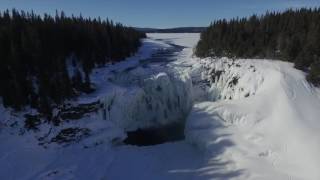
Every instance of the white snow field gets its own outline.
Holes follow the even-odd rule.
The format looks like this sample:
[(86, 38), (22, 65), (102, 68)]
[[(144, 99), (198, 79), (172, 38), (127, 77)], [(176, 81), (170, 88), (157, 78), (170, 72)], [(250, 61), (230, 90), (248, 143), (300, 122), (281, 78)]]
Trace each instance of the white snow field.
[[(193, 49), (199, 39), (199, 34), (149, 34), (140, 50), (135, 56), (120, 63), (97, 68), (90, 77), (98, 89), (95, 93), (81, 96), (75, 101), (82, 103), (101, 102), (104, 106), (97, 112), (88, 114), (80, 120), (63, 122), (59, 127), (50, 127), (44, 124), (39, 126), (39, 131), (26, 131), (23, 126), (22, 114), (0, 106), (1, 115), (0, 124), (0, 179), (9, 180), (49, 180), (53, 179), (64, 180), (70, 179), (125, 180), (129, 179), (146, 180), (210, 179), (221, 180), (235, 179), (246, 180), (320, 180), (320, 92), (306, 81), (304, 73), (293, 68), (292, 64), (273, 60), (233, 59), (224, 58), (216, 59), (209, 58), (201, 59), (193, 57)], [(140, 128), (153, 127), (179, 121), (186, 117), (185, 140), (143, 147), (122, 144), (121, 141), (126, 138), (126, 132)], [(69, 144), (48, 143), (44, 146), (38, 144), (41, 137), (49, 140), (61, 130), (69, 127), (86, 128), (90, 129), (90, 136), (80, 139), (76, 142)], [(154, 53), (164, 54), (169, 50), (180, 49), (183, 45), (182, 51), (174, 51), (174, 55), (169, 62), (147, 62), (156, 60)]]

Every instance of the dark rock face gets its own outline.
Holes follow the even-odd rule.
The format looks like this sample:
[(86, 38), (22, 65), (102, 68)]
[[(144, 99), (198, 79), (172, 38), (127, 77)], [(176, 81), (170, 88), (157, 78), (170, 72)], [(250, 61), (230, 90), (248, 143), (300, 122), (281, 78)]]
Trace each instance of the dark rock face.
[(58, 133), (58, 135), (53, 138), (52, 138), (51, 142), (54, 142), (60, 144), (67, 144), (73, 142), (77, 142), (81, 140), (83, 138), (90, 135), (90, 130), (86, 128), (67, 128), (62, 130)]

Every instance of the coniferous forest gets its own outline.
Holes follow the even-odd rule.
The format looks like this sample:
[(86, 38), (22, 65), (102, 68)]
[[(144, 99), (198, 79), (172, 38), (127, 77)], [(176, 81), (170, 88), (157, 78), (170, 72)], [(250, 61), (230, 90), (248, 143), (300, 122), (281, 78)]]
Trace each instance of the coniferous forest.
[[(140, 39), (146, 35), (131, 28), (108, 20), (84, 18), (82, 16), (76, 17), (68, 17), (62, 12), (56, 12), (56, 16), (51, 16), (47, 14), (41, 16), (34, 13), (14, 10), (10, 11), (0, 12), (0, 85), (1, 83), (0, 93), (3, 103), (6, 107), (12, 107), (18, 110), (27, 105), (38, 109), (41, 113), (46, 113), (50, 111), (50, 105), (62, 103), (65, 100), (73, 97), (80, 92), (90, 92), (91, 90), (89, 74), (94, 67), (110, 62), (116, 62), (134, 54), (140, 45)], [(68, 70), (68, 63), (75, 67), (74, 77), (70, 77)]]
[(205, 31), (201, 33), (201, 39), (196, 48), (195, 54), (200, 57), (220, 57), (224, 56), (232, 58), (259, 58), (278, 59), (295, 63), (296, 68), (309, 72), (308, 73), (307, 79), (318, 86), (320, 83), (320, 8), (312, 9), (303, 8), (298, 10), (288, 10), (284, 12), (269, 12), (261, 16), (254, 15), (248, 18), (238, 18), (230, 20), (219, 20), (212, 23)]

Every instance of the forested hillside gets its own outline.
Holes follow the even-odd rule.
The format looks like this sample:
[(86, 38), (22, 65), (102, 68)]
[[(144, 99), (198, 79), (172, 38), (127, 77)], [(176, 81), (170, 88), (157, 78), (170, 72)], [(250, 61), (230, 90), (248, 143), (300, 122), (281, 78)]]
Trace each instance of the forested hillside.
[[(53, 17), (45, 13), (43, 16), (37, 15), (32, 12), (19, 12), (15, 10), (9, 11), (8, 10), (0, 14), (0, 92), (4, 105), (18, 109), (26, 105), (30, 105), (44, 113), (49, 112), (51, 104), (58, 104), (69, 98), (76, 96), (80, 92), (91, 92), (89, 73), (95, 67), (110, 62), (115, 62), (123, 59), (135, 53), (140, 45), (140, 39), (146, 36), (145, 34), (128, 27), (122, 25), (108, 20), (94, 19), (79, 17), (66, 17), (63, 12), (58, 13)], [(73, 66), (73, 72), (69, 72), (71, 68), (68, 66)]]
[(296, 68), (309, 72), (308, 79), (315, 84), (320, 84), (320, 8), (314, 9), (302, 9), (298, 10), (288, 10), (284, 12), (269, 12), (261, 16), (254, 15), (248, 18), (238, 18), (230, 20), (221, 20), (213, 22), (201, 35), (201, 39), (196, 48), (196, 55), (200, 57), (219, 57), (223, 56), (245, 58), (262, 58), (277, 59), (294, 62)]

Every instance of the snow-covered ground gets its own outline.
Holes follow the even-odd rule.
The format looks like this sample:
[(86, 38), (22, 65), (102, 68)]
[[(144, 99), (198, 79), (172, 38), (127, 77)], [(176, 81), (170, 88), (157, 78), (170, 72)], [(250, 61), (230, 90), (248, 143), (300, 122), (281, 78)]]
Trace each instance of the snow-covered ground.
[[(320, 103), (317, 90), (308, 84), (303, 73), (293, 68), (291, 64), (279, 61), (257, 60), (236, 60), (220, 59), (216, 60), (208, 59), (199, 60), (203, 66), (202, 75), (212, 84), (207, 88), (218, 100), (214, 102), (210, 101), (196, 103), (188, 119), (186, 130), (187, 140), (201, 148), (216, 163), (226, 163), (226, 168), (218, 170), (213, 170), (212, 174), (227, 171), (239, 172), (237, 179), (288, 179), (313, 180), (320, 179), (320, 160), (319, 156), (320, 148), (320, 111), (319, 113)], [(219, 79), (211, 75), (217, 72), (223, 70)], [(229, 83), (233, 81), (236, 76), (237, 84)]]
[[(233, 60), (224, 58), (218, 59), (199, 59), (192, 56), (194, 47), (199, 39), (199, 34), (148, 34), (148, 39), (144, 40), (144, 44), (137, 55), (120, 63), (98, 68), (93, 72), (91, 79), (97, 86), (97, 91), (93, 94), (81, 96), (77, 101), (81, 103), (100, 102), (104, 105), (98, 112), (87, 115), (80, 120), (67, 122), (49, 131), (46, 125), (42, 125), (39, 132), (24, 132), (21, 122), (14, 124), (22, 116), (0, 106), (2, 117), (0, 121), (0, 179), (116, 179), (216, 179), (271, 180), (320, 180), (320, 106), (319, 91), (306, 82), (304, 73), (293, 68), (292, 64), (278, 61), (264, 60)], [(143, 147), (115, 144), (126, 137), (125, 131), (173, 122), (187, 116), (185, 132), (187, 140)], [(49, 133), (54, 134), (67, 127), (89, 128), (92, 132), (90, 136), (65, 147), (60, 145), (39, 146), (37, 138)], [(174, 57), (164, 64), (160, 62), (145, 63), (153, 59), (152, 54), (172, 48), (176, 45), (185, 47), (180, 51), (175, 51)]]

